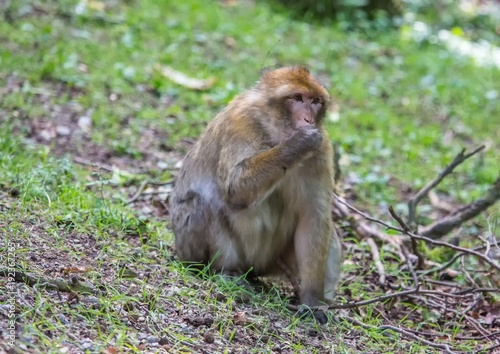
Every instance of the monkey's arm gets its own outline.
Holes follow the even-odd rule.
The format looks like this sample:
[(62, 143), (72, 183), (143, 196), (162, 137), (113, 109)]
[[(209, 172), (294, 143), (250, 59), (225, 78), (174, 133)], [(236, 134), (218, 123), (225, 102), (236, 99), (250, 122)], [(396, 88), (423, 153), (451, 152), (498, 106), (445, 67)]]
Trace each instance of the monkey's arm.
[[(226, 196), (226, 201), (230, 204), (237, 207), (247, 207), (254, 204), (263, 199), (269, 194), (285, 175), (287, 170), (306, 158), (321, 145), (323, 139), (320, 131), (312, 127), (303, 127), (295, 132), (291, 137), (270, 148), (265, 149), (256, 147), (259, 141), (253, 143), (255, 150), (249, 149), (252, 144), (240, 144), (246, 148), (238, 154), (237, 151), (226, 151), (225, 156), (250, 156), (237, 161), (234, 165), (226, 167), (227, 177), (224, 183), (224, 189)], [(228, 157), (227, 161), (232, 160)]]
[(228, 176), (225, 185), (226, 201), (230, 204), (237, 207), (247, 207), (263, 199), (277, 184), (284, 176), (289, 165), (284, 163), (285, 161), (282, 156), (282, 148), (278, 145), (239, 162), (229, 170)]

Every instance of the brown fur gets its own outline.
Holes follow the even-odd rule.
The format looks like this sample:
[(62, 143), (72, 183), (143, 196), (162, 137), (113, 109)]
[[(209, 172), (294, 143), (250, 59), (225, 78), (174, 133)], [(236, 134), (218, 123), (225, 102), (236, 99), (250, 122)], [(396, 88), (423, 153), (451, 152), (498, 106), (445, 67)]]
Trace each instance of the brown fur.
[[(285, 263), (300, 280), (300, 301), (309, 306), (315, 306), (326, 300), (331, 300), (340, 277), (341, 251), (340, 241), (333, 228), (330, 211), (331, 194), (334, 187), (332, 149), (323, 122), (330, 97), (325, 88), (303, 67), (287, 67), (264, 72), (255, 87), (237, 97), (209, 124), (197, 143), (186, 157), (175, 187), (171, 205), (172, 222), (178, 255), (181, 260), (212, 264), (215, 269), (233, 274), (243, 274), (251, 268), (257, 276), (278, 273), (277, 259)], [(315, 119), (312, 123), (304, 123), (310, 116)]]

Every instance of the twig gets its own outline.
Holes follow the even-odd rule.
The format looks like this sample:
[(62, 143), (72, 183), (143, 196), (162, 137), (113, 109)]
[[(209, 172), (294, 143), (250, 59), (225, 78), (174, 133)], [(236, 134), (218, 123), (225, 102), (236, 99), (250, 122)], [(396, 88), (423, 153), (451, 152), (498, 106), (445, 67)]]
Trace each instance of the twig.
[(477, 306), (478, 302), (481, 297), (481, 294), (472, 294), (473, 298), (473, 301), (464, 309), (458, 314), (458, 317), (461, 317), (466, 315), (467, 313), (468, 312)]
[(81, 157), (75, 156), (74, 155), (73, 160), (74, 162), (80, 164), (93, 167), (104, 170), (109, 172), (113, 172), (117, 170), (123, 171), (124, 173), (135, 174), (145, 174), (149, 171), (145, 170), (122, 170), (114, 166), (102, 163), (94, 162), (90, 160)]
[[(433, 333), (428, 333), (408, 328), (405, 329), (405, 330), (412, 333), (432, 338), (442, 338), (443, 334), (439, 332)], [(466, 341), (471, 340), (479, 341), (480, 340), (485, 339), (485, 336), (463, 336), (453, 335), (453, 340), (462, 340)], [(489, 341), (489, 338), (495, 338), (498, 334), (499, 336), (500, 332), (494, 332), (487, 335)]]
[(409, 255), (406, 246), (402, 245), (401, 248), (402, 251), (406, 259), (407, 265), (409, 269), (409, 271), (412, 276), (415, 288), (418, 289), (419, 289), (420, 285), (417, 274), (416, 273), (413, 267), (410, 256)]
[(409, 298), (417, 300), (423, 303), (428, 307), (437, 309), (445, 313), (447, 312), (454, 315), (455, 316), (457, 315), (456, 310), (455, 308), (448, 308), (447, 303), (443, 305), (443, 304), (436, 301), (434, 300), (443, 300), (439, 298), (433, 298), (435, 299), (429, 298), (425, 298), (421, 296), (415, 295), (409, 295)]
[(388, 208), (391, 215), (400, 225), (404, 232), (406, 232), (410, 231), (409, 227), (406, 224), (397, 214), (394, 210), (392, 206), (389, 206)]
[(482, 325), (476, 320), (470, 316), (466, 315), (464, 316), (469, 323), (487, 340), (489, 340), (488, 335), (488, 331), (484, 329)]
[(486, 354), (487, 353), (494, 353), (494, 349), (500, 348), (500, 343), (493, 345), (487, 348), (475, 351), (476, 354), (482, 353)]
[[(428, 237), (423, 236), (410, 232), (406, 232), (407, 235), (418, 240), (422, 240), (428, 243), (433, 245), (447, 247), (452, 249), (466, 254), (473, 255), (487, 263), (495, 269), (500, 271), (500, 265), (496, 264), (496, 262), (479, 252), (465, 248), (453, 245), (453, 244), (435, 240)], [(402, 232), (404, 230), (399, 230)]]
[(353, 211), (364, 218), (365, 219), (381, 225), (386, 227), (387, 229), (401, 232), (405, 233), (399, 228), (395, 227), (390, 224), (383, 221), (370, 216), (361, 211), (343, 200), (335, 194), (333, 194), (334, 199), (344, 205), (349, 209)]
[[(483, 288), (469, 289), (453, 293), (448, 293), (432, 290), (421, 290), (417, 288), (412, 289), (390, 294), (380, 296), (367, 300), (335, 305), (330, 305), (326, 308), (325, 306), (318, 306), (310, 307), (311, 310), (322, 310), (329, 309), (327, 310), (350, 309), (365, 306), (373, 303), (380, 302), (391, 299), (406, 296), (415, 297), (413, 296), (418, 294), (427, 295), (435, 295), (453, 298), (460, 298), (467, 297), (475, 293), (484, 292), (500, 292), (500, 289), (490, 288)], [(287, 308), (292, 311), (299, 311), (299, 306), (291, 304), (287, 304)], [(436, 307), (442, 308), (441, 304)], [(451, 309), (448, 311), (456, 311)], [(416, 298), (420, 299), (422, 298), (418, 297)]]
[(425, 279), (425, 283), (428, 283), (436, 285), (443, 286), (451, 288), (459, 288), (460, 286), (456, 283), (448, 281), (444, 281), (432, 279)]
[[(322, 306), (318, 306), (310, 307), (310, 309), (314, 311), (317, 310), (324, 310), (329, 309), (327, 310), (342, 309), (348, 309), (355, 308), (368, 305), (374, 303), (384, 301), (390, 299), (404, 296), (412, 294), (418, 293), (419, 289), (413, 289), (405, 291), (384, 295), (380, 296), (367, 300), (355, 302), (349, 302), (344, 304), (332, 305), (327, 306), (329, 307)], [(292, 311), (298, 311), (301, 307), (291, 304), (287, 304), (287, 308)]]
[[(359, 217), (370, 218), (369, 216), (350, 205), (333, 192), (333, 208), (332, 213), (340, 219), (348, 221), (350, 226), (363, 240), (371, 237), (375, 237), (382, 241), (393, 245), (400, 258), (403, 259), (404, 255), (400, 252), (401, 239), (393, 237), (382, 232), (359, 219)], [(349, 209), (357, 211), (355, 214), (350, 213)]]
[[(336, 196), (334, 194), (334, 198), (340, 202), (345, 205), (350, 209), (361, 215), (366, 219), (385, 226), (389, 229), (394, 230), (402, 234), (405, 234), (409, 236), (418, 240), (422, 240), (430, 244), (437, 246), (441, 246), (450, 248), (457, 251), (471, 255), (473, 255), (487, 263), (491, 266), (497, 270), (500, 270), (500, 266), (495, 262), (491, 259), (479, 252), (444, 242), (435, 240), (431, 238), (414, 233), (409, 231), (405, 232), (402, 228), (398, 228), (391, 225), (387, 223), (372, 217), (370, 217), (364, 213), (346, 203)], [(500, 177), (498, 182), (500, 185)]]
[(406, 330), (390, 325), (374, 326), (368, 325), (356, 319), (349, 316), (342, 316), (351, 323), (361, 326), (365, 329), (385, 330), (391, 330), (413, 340), (415, 340), (424, 344), (431, 347), (444, 350), (447, 353), (453, 353), (449, 345), (445, 344), (441, 344), (432, 342), (418, 336)]
[(500, 289), (494, 288), (468, 288), (470, 289), (466, 289), (459, 291), (450, 293), (436, 290), (425, 290), (421, 289), (418, 293), (424, 295), (435, 295), (445, 297), (456, 298), (460, 298), (469, 297), (475, 294), (476, 293), (482, 293), (493, 292), (497, 293), (500, 292)]
[[(425, 261), (423, 257), (420, 252), (419, 252), (417, 243), (415, 239), (411, 238), (411, 242), (413, 253), (417, 256), (418, 260), (417, 267), (419, 270), (424, 268)], [(406, 224), (399, 216), (395, 211), (392, 206), (389, 206), (389, 212), (394, 219), (401, 225), (402, 229), (406, 232), (410, 231), (409, 227)], [(417, 276), (415, 275), (414, 279)]]
[(429, 191), (435, 187), (449, 174), (459, 165), (467, 159), (472, 156), (481, 151), (485, 149), (485, 145), (483, 145), (468, 154), (465, 154), (465, 149), (462, 150), (444, 170), (440, 172), (438, 176), (419, 191), (408, 201), (408, 222), (411, 229), (415, 230), (417, 225), (416, 218), (416, 208), (419, 202), (426, 196)]
[(496, 293), (500, 293), (500, 288), (468, 288), (470, 289), (466, 289), (452, 293), (453, 294), (457, 295), (461, 295), (471, 293), (471, 294), (476, 293), (486, 293), (491, 292)]
[(464, 258), (463, 256), (460, 260), (460, 264), (461, 268), (463, 274), (465, 274), (466, 278), (472, 286), (478, 287), (476, 283), (467, 270), (465, 266)]
[(173, 183), (173, 179), (163, 182), (156, 182), (146, 179), (139, 186), (137, 190), (132, 197), (127, 200), (127, 203), (130, 204), (136, 201), (140, 196), (149, 195), (156, 195), (168, 193), (167, 191), (144, 192), (145, 187), (148, 185), (161, 186)]
[[(433, 273), (440, 272), (448, 268), (459, 258), (464, 256), (464, 254), (460, 253), (456, 253), (450, 260), (444, 264), (435, 268), (426, 271), (420, 274), (425, 275), (427, 275)], [(475, 251), (480, 251), (486, 248), (486, 246), (481, 246), (473, 249)], [(500, 243), (500, 241), (497, 242), (493, 244), (497, 246), (500, 244)]]
[(149, 182), (150, 181), (146, 179), (140, 184), (137, 190), (133, 196), (127, 200), (127, 204), (130, 204), (137, 200)]
[(74, 156), (73, 159), (74, 162), (80, 164), (89, 166), (96, 167), (100, 169), (105, 170), (109, 172), (113, 172), (114, 170), (113, 166), (90, 161), (91, 160), (86, 159), (76, 156)]
[(2, 208), (8, 210), (6, 209), (10, 210), (11, 208), (11, 207), (10, 203), (6, 203), (0, 202), (0, 211)]
[(366, 240), (366, 241), (370, 247), (373, 259), (374, 262), (376, 267), (379, 274), (379, 285), (384, 286), (386, 280), (386, 276), (385, 271), (383, 264), (380, 259), (380, 254), (377, 246), (373, 238), (369, 237)]
[[(456, 335), (458, 336), (453, 336), (453, 339), (456, 340), (474, 340), (476, 341), (484, 339), (486, 337), (482, 336), (478, 337), (479, 336), (460, 336)], [(493, 339), (498, 336), (500, 335), (500, 331), (498, 332), (489, 333), (487, 336), (488, 340)], [(441, 335), (440, 333), (439, 335)]]
[(457, 253), (447, 262), (444, 264), (432, 269), (430, 269), (420, 274), (425, 275), (426, 275), (443, 271), (448, 268), (451, 267), (452, 264), (456, 262), (457, 259), (464, 256), (465, 255), (461, 253)]
[(489, 256), (490, 250), (490, 242), (481, 236), (482, 235), (477, 235), (477, 238), (482, 241), (485, 245), (486, 248), (484, 254), (487, 256)]
[[(92, 287), (83, 283), (74, 278), (73, 277), (71, 282), (67, 282), (61, 279), (51, 279), (40, 277), (36, 277), (30, 274), (26, 273), (16, 270), (14, 273), (14, 280), (17, 282), (21, 282), (26, 284), (30, 286), (35, 286), (39, 288), (46, 288), (53, 289), (58, 291), (67, 292), (72, 292), (74, 291), (84, 293), (93, 293), (96, 291)], [(12, 276), (12, 271), (5, 269), (0, 269), (0, 276), (7, 277)]]
[(417, 288), (409, 290), (380, 296), (371, 299), (362, 301), (354, 302), (349, 302), (345, 304), (333, 305), (328, 306), (328, 309), (345, 309), (356, 308), (361, 306), (365, 306), (373, 303), (380, 302), (390, 299), (418, 293), (419, 291)]
[(500, 200), (500, 174), (499, 176), (490, 188), (488, 189), (483, 197), (464, 206), (458, 209), (445, 218), (425, 227), (420, 230), (419, 234), (435, 239), (439, 238), (451, 231), (453, 229), (465, 222), (473, 218)]

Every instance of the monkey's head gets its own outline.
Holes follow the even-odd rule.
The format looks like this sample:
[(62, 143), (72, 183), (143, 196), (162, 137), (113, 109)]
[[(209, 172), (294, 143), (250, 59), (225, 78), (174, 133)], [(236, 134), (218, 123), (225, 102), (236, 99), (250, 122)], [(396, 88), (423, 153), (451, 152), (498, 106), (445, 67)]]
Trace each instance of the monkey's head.
[(274, 70), (267, 70), (263, 71), (260, 82), (257, 87), (265, 93), (269, 107), (280, 112), (274, 117), (285, 118), (285, 124), (289, 127), (295, 130), (301, 127), (310, 125), (317, 126), (322, 124), (330, 99), (330, 95), (326, 89), (317, 79), (312, 76), (307, 68), (300, 66), (285, 67)]

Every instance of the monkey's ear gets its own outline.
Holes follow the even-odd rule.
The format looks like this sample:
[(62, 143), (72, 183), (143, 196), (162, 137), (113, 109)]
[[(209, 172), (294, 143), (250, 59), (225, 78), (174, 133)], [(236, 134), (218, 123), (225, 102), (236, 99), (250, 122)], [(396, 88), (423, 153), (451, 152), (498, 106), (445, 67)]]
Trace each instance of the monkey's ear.
[(268, 67), (264, 67), (262, 68), (261, 68), (260, 72), (260, 76), (261, 78), (265, 76), (266, 74), (267, 73), (273, 70), (272, 68)]
[(299, 75), (304, 76), (310, 75), (310, 73), (309, 69), (301, 65), (298, 65), (293, 68), (298, 72)]

